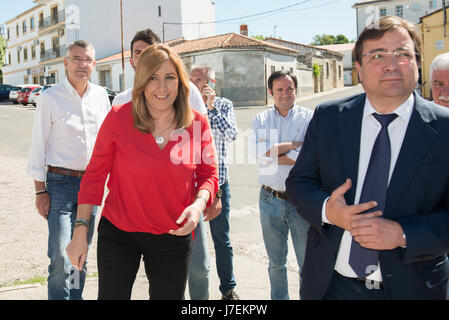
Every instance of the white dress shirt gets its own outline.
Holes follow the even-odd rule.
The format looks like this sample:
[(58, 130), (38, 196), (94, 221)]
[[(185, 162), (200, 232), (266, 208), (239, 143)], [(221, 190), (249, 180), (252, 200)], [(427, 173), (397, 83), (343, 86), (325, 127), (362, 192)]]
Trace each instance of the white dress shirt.
[[(374, 118), (373, 113), (378, 113), (373, 107), (367, 98), (365, 103), (362, 122), (359, 161), (357, 182), (354, 205), (359, 203), (364, 180), (369, 163), (373, 146), (381, 127), (380, 123)], [(407, 100), (393, 112), (399, 116), (388, 125), (388, 131), (390, 139), (391, 149), (391, 158), (389, 176), (390, 181), (404, 138), (409, 121), (412, 114), (414, 103), (414, 97), (412, 93)], [(356, 278), (358, 277), (349, 264), (349, 257), (352, 241), (352, 237), (349, 231), (345, 231), (342, 237), (335, 266), (335, 270), (345, 277)], [(380, 265), (379, 265), (376, 271), (366, 278), (368, 279), (381, 282), (382, 280)], [(322, 216), (323, 223), (329, 223), (326, 216), (325, 209), (326, 200), (323, 205)]]
[(89, 83), (82, 99), (66, 77), (64, 81), (44, 91), (38, 101), (34, 121), (27, 173), (36, 181), (46, 181), (46, 165), (84, 171), (91, 157), (98, 131), (103, 121), (111, 107), (106, 90), (99, 86)]
[[(252, 122), (249, 140), (249, 152), (252, 157), (256, 159), (259, 165), (259, 184), (268, 186), (275, 190), (284, 192), (286, 190), (285, 181), (294, 165), (278, 165), (277, 159), (265, 156), (266, 152), (276, 144), (284, 142), (303, 142), (308, 125), (313, 115), (311, 110), (301, 107), (295, 104), (289, 111), (288, 115), (284, 117), (273, 107), (255, 116)], [(285, 155), (296, 162), (301, 147), (290, 151)]]
[[(202, 98), (201, 94), (199, 90), (193, 83), (189, 81), (189, 102), (192, 108), (203, 114), (207, 114), (207, 109)], [(121, 93), (116, 95), (112, 103), (113, 106), (118, 105), (124, 104), (132, 101), (133, 88), (130, 88)]]

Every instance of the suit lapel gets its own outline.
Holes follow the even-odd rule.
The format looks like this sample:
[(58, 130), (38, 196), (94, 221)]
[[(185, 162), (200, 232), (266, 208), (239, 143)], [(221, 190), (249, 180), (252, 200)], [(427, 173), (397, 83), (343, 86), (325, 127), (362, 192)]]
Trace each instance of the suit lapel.
[(360, 147), (360, 140), (362, 119), (365, 101), (365, 94), (362, 94), (357, 98), (341, 106), (340, 113), (337, 117), (338, 121), (340, 144), (340, 148), (342, 157), (343, 175), (344, 174), (342, 184), (346, 178), (350, 178), (352, 181), (352, 187), (345, 195), (347, 203), (352, 204), (354, 203), (357, 180), (358, 167)]
[(432, 144), (436, 136), (436, 131), (428, 124), (432, 121), (436, 119), (433, 112), (422, 98), (415, 94), (415, 106), (412, 113), (400, 151), (389, 185), (387, 195), (386, 206), (384, 216), (391, 218), (395, 216), (396, 208), (401, 202), (399, 200), (413, 177), (416, 170)]

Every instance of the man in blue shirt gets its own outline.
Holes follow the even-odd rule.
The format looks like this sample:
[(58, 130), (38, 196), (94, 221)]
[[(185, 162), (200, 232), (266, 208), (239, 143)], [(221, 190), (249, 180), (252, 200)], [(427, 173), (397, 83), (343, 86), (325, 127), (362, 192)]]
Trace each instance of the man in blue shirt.
[(274, 100), (274, 106), (255, 116), (252, 123), (250, 141), (250, 152), (257, 160), (259, 164), (259, 182), (261, 186), (259, 202), (260, 216), (264, 241), (269, 261), (268, 271), (271, 285), (271, 299), (276, 300), (289, 300), (287, 273), (288, 234), (291, 233), (300, 274), (302, 269), (307, 239), (308, 223), (299, 215), (295, 207), (287, 200), (285, 181), (298, 156), (309, 122), (312, 117), (312, 112), (295, 104), (297, 85), (297, 80), (295, 76), (285, 71), (276, 71), (268, 79), (269, 92)]

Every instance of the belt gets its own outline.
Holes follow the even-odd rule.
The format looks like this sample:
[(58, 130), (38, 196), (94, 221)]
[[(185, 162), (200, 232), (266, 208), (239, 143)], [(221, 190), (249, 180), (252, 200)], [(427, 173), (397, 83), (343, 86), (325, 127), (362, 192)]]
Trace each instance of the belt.
[(286, 193), (286, 192), (277, 191), (268, 186), (262, 185), (262, 189), (263, 189), (269, 193), (277, 198), (285, 200), (288, 200)]
[(383, 289), (383, 282), (380, 282), (364, 278), (365, 279), (361, 279), (355, 278), (354, 279), (359, 282), (363, 285), (368, 289)]
[(75, 177), (82, 178), (85, 172), (86, 171), (81, 171), (68, 169), (59, 167), (55, 167), (48, 165), (47, 167), (47, 171), (53, 173), (61, 175), (70, 176)]
[(346, 280), (353, 281), (354, 281), (362, 285), (366, 288), (369, 289), (383, 289), (383, 282), (380, 282), (372, 280), (365, 278), (361, 279), (357, 278), (352, 278), (346, 277), (340, 274), (339, 272), (335, 271), (333, 272), (339, 277)]

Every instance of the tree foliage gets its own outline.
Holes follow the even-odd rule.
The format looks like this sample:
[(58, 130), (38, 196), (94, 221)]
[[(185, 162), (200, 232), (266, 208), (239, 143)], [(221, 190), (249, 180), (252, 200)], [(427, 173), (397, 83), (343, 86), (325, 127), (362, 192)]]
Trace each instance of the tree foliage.
[(2, 70), (3, 64), (5, 57), (6, 41), (4, 37), (0, 36), (0, 84), (3, 83), (3, 79)]
[(252, 37), (252, 38), (264, 41), (267, 37), (266, 37), (262, 35), (255, 35), (253, 36)]
[(315, 35), (312, 40), (311, 45), (316, 45), (314, 46), (323, 45), (340, 44), (349, 43), (349, 41), (347, 37), (341, 34), (335, 35), (337, 36), (325, 34), (320, 34), (322, 35)]

